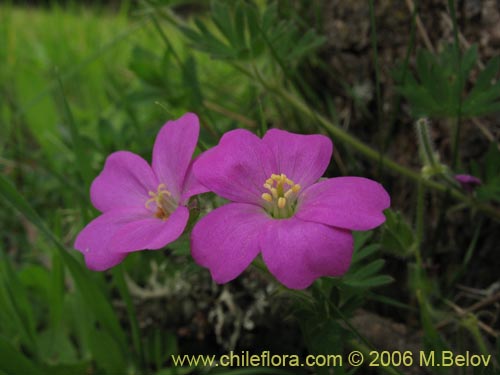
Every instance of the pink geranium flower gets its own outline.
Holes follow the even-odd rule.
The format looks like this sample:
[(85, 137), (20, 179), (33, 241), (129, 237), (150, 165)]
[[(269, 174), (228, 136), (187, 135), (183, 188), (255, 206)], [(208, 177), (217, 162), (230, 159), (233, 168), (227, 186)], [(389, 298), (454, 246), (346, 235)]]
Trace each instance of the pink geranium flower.
[(103, 171), (92, 183), (90, 192), (92, 204), (103, 213), (87, 225), (80, 233), (76, 239), (74, 247), (83, 253), (88, 268), (100, 271), (113, 267), (122, 261), (128, 253), (145, 249), (159, 249), (178, 238), (184, 232), (189, 216), (189, 211), (186, 205), (191, 196), (207, 190), (197, 182), (192, 173), (192, 156), (197, 143), (199, 131), (199, 121), (195, 114), (188, 113), (177, 120), (167, 122), (160, 131), (156, 139), (153, 150), (152, 167), (138, 155), (125, 151), (119, 151), (112, 154), (107, 158)]
[(299, 135), (280, 130), (274, 129), (267, 132), (262, 140), (247, 130), (234, 130), (225, 134), (218, 145), (201, 156), (193, 168), (197, 179), (209, 189), (232, 202), (216, 209), (200, 220), (193, 230), (191, 240), (193, 257), (197, 263), (209, 269), (214, 280), (219, 283), (228, 282), (242, 273), (259, 253), (272, 274), (288, 288), (301, 289), (308, 287), (317, 277), (342, 275), (348, 270), (352, 256), (353, 246), (352, 230), (368, 230), (376, 227), (386, 221), (382, 211), (390, 206), (390, 197), (379, 183), (362, 177), (340, 177), (318, 181), (328, 166), (333, 148), (331, 140), (323, 135)]

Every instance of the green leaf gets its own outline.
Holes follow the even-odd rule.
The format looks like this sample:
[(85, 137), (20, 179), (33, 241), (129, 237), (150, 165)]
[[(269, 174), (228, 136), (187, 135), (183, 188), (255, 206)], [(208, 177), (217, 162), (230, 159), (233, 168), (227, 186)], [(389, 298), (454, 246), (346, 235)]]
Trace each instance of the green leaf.
[(352, 264), (356, 264), (362, 260), (376, 253), (380, 248), (380, 244), (375, 243), (367, 246), (361, 249), (354, 252), (352, 259)]
[(15, 273), (7, 257), (1, 251), (0, 256), (0, 301), (3, 302), (2, 308), (9, 317), (8, 321), (18, 332), (21, 336), (22, 342), (32, 355), (37, 356), (36, 335), (34, 315), (26, 294), (26, 290)]
[(191, 94), (192, 101), (191, 105), (196, 108), (202, 107), (203, 99), (203, 95), (201, 89), (200, 83), (199, 83), (197, 67), (195, 58), (191, 54), (186, 60), (182, 66), (182, 70), (183, 82), (186, 87), (190, 90)]
[(490, 59), (485, 68), (478, 76), (475, 84), (469, 95), (469, 98), (474, 97), (478, 94), (482, 92), (491, 86), (493, 80), (498, 72), (500, 68), (500, 56), (495, 56), (494, 58)]
[(392, 283), (394, 280), (394, 278), (388, 275), (380, 275), (376, 276), (362, 279), (352, 279), (345, 282), (348, 286), (363, 288), (373, 288), (378, 287)]
[(19, 374), (26, 375), (42, 375), (47, 374), (31, 360), (22, 354), (22, 352), (12, 346), (4, 337), (0, 336), (0, 370), (10, 375), (10, 374), (15, 375)]
[(463, 87), (471, 71), (477, 60), (478, 56), (478, 48), (476, 44), (474, 44), (465, 52), (462, 58), (461, 63), (461, 74), (462, 84), (460, 88), (461, 89), (465, 88)]
[(161, 72), (158, 71), (157, 66), (160, 62), (160, 57), (151, 51), (139, 46), (135, 46), (132, 51), (132, 56), (129, 64), (129, 68), (134, 72), (137, 77), (141, 79), (148, 84), (154, 87), (162, 87), (163, 81)]
[(371, 276), (375, 274), (382, 269), (385, 263), (385, 259), (378, 259), (352, 272), (351, 271), (344, 277), (344, 281), (347, 282), (352, 280), (357, 281)]
[(226, 37), (227, 41), (234, 47), (238, 47), (238, 37), (234, 31), (233, 22), (233, 18), (230, 12), (228, 4), (220, 1), (212, 1), (211, 12), (212, 10), (212, 19), (214, 23), (222, 34)]
[(62, 260), (69, 270), (77, 287), (85, 301), (103, 327), (109, 332), (122, 350), (123, 356), (123, 360), (127, 359), (126, 341), (124, 333), (121, 329), (119, 322), (108, 299), (97, 285), (92, 279), (89, 272), (82, 267), (73, 257), (68, 254), (66, 249), (63, 245), (46, 226), (43, 221), (36, 212), (19, 193), (5, 176), (0, 175), (0, 195), (6, 203), (10, 205), (19, 211), (47, 237), (54, 244), (60, 255)]
[[(469, 117), (483, 115), (500, 111), (500, 106), (497, 102), (500, 98), (500, 86), (492, 85), (491, 81), (499, 68), (499, 62), (497, 58), (491, 60), (485, 70), (479, 75), (476, 85), (471, 91), (469, 95), (462, 99), (469, 75), (478, 57), (477, 45), (471, 46), (462, 56), (458, 56), (453, 45), (448, 45), (438, 55), (433, 55), (429, 51), (421, 50), (417, 53), (416, 64), (417, 81), (410, 73), (403, 85), (399, 86), (398, 90), (410, 103), (413, 115), (417, 117), (425, 116), (446, 117), (454, 118), (459, 114), (464, 117)], [(394, 75), (398, 76), (398, 70)]]
[(76, 362), (78, 357), (76, 349), (70, 339), (70, 337), (67, 332), (63, 327), (53, 328), (52, 327), (48, 330), (38, 332), (37, 337), (37, 342), (40, 352), (40, 356), (43, 360), (52, 364), (67, 363)]
[(386, 210), (385, 213), (386, 217), (386, 221), (383, 227), (381, 242), (381, 244), (384, 250), (389, 252), (394, 255), (405, 258), (410, 256), (414, 252), (415, 236), (413, 230), (409, 224), (404, 219), (401, 213), (390, 210)]
[(123, 374), (127, 373), (126, 369), (127, 365), (126, 357), (123, 356), (121, 350), (116, 341), (110, 335), (103, 331), (98, 330), (94, 330), (92, 334), (89, 336), (91, 349), (94, 357), (99, 366), (109, 374)]
[(73, 151), (75, 156), (75, 165), (77, 166), (80, 176), (86, 187), (89, 187), (93, 176), (92, 169), (90, 163), (90, 159), (87, 154), (87, 148), (76, 123), (74, 116), (68, 103), (60, 76), (58, 78), (60, 89), (62, 96), (62, 100), (65, 114), (65, 118), (70, 130)]
[[(421, 291), (422, 290), (417, 290), (417, 299), (419, 303), (421, 321), (424, 332), (424, 341), (427, 350), (431, 350), (436, 351), (436, 354), (440, 353), (444, 350), (448, 350), (448, 347), (438, 331), (432, 322), (430, 307), (430, 303), (426, 299)], [(439, 363), (441, 359), (436, 358), (436, 362)]]

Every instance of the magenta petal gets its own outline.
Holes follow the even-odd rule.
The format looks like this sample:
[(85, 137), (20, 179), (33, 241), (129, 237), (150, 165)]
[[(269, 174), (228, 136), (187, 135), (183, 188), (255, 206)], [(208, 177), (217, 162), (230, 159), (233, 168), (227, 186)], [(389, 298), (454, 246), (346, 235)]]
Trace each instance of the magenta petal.
[(264, 226), (268, 224), (271, 220), (260, 207), (248, 204), (230, 203), (211, 212), (199, 221), (194, 228), (191, 237), (191, 250), (194, 260), (200, 265), (209, 269), (214, 280), (218, 283), (225, 283), (231, 281), (242, 273), (259, 253), (259, 234)]
[(469, 192), (472, 192), (476, 187), (481, 185), (482, 181), (478, 178), (474, 176), (466, 174), (458, 174), (454, 176), (454, 177), (457, 182), (459, 182), (463, 189)]
[(333, 145), (331, 141), (328, 137), (321, 135), (305, 135), (289, 133), (289, 132), (277, 129), (271, 129), (264, 135), (263, 140), (272, 150), (275, 156), (277, 164), (277, 174), (284, 173), (289, 178), (304, 188), (317, 181), (325, 172), (329, 164), (333, 150)]
[(192, 169), (194, 164), (198, 159), (197, 156), (190, 164), (186, 173), (185, 180), (183, 184), (183, 189), (181, 197), (181, 204), (185, 204), (190, 197), (200, 194), (208, 192), (209, 190), (208, 188), (201, 184), (195, 176)]
[(134, 207), (143, 206), (148, 199), (148, 191), (156, 191), (158, 183), (150, 167), (144, 159), (133, 153), (126, 151), (119, 151), (110, 155), (107, 159), (103, 170), (92, 183), (90, 194), (93, 205), (102, 212), (127, 207)]
[(126, 254), (117, 254), (110, 251), (110, 240), (115, 233), (123, 226), (132, 221), (137, 220), (143, 217), (143, 212), (132, 210), (114, 210), (101, 215), (89, 223), (78, 235), (75, 242), (74, 247), (84, 255), (86, 264), (89, 269), (97, 271), (102, 271), (110, 268), (118, 264), (125, 258)]
[(338, 177), (319, 182), (306, 189), (299, 197), (298, 209), (295, 216), (301, 219), (352, 230), (367, 230), (372, 229), (380, 225), (386, 220), (382, 211), (390, 207), (390, 197), (382, 185), (372, 180), (360, 177)]
[(265, 227), (261, 235), (261, 245), (263, 258), (270, 272), (282, 283), (287, 287), (293, 289), (304, 289), (311, 285), (315, 279), (324, 276), (339, 276), (344, 274), (348, 269), (351, 261), (353, 249), (353, 241), (351, 233), (348, 231), (330, 227), (322, 224), (302, 221), (294, 218), (283, 220), (275, 220)]
[(189, 166), (198, 140), (199, 130), (199, 121), (197, 116), (192, 113), (187, 113), (177, 120), (173, 121), (168, 121), (161, 129), (155, 141), (153, 152), (152, 167), (160, 183), (164, 183), (176, 201), (180, 200), (184, 179)]
[(217, 194), (227, 199), (242, 203), (262, 204), (261, 194), (266, 190), (262, 186), (272, 173), (277, 173), (272, 152), (257, 136), (247, 130), (237, 129), (225, 134), (218, 145), (203, 154), (195, 164), (194, 169), (195, 175), (201, 183)]
[(115, 253), (125, 253), (143, 250), (155, 250), (163, 247), (179, 238), (182, 234), (185, 228), (189, 218), (189, 212), (187, 208), (183, 206), (179, 206), (170, 216), (167, 220), (163, 220), (155, 218), (145, 218), (131, 222), (119, 228), (110, 241), (110, 250)]

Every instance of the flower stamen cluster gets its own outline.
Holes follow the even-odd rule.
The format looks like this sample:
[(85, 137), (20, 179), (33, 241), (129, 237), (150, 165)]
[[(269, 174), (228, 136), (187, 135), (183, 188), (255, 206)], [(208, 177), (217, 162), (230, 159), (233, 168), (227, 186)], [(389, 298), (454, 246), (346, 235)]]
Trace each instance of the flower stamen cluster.
[[(162, 183), (158, 185), (157, 192), (149, 191), (148, 194), (151, 198), (146, 201), (145, 206), (148, 209), (155, 211), (155, 217), (163, 220), (167, 220), (172, 212), (174, 212), (178, 205), (176, 203), (172, 198), (171, 193), (167, 189), (165, 184)], [(152, 208), (150, 207), (152, 203), (157, 204)]]
[(270, 192), (264, 192), (261, 196), (266, 203), (265, 205), (266, 209), (271, 216), (275, 218), (288, 218), (292, 216), (295, 211), (296, 205), (296, 199), (301, 188), (300, 184), (296, 184), (284, 174), (272, 174), (270, 178), (268, 178), (262, 186)]

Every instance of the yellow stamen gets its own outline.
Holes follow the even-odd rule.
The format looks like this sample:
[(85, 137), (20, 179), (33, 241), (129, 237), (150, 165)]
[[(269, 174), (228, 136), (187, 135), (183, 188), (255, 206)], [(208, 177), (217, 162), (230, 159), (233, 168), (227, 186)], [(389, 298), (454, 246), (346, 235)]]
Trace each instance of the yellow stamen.
[(263, 199), (268, 202), (272, 202), (273, 198), (272, 197), (269, 193), (264, 193), (261, 195), (262, 199)]
[(166, 185), (162, 183), (163, 184), (158, 185), (157, 192), (149, 191), (148, 194), (151, 198), (145, 202), (145, 207), (148, 209), (153, 209), (149, 206), (154, 202), (156, 206), (154, 217), (164, 220), (167, 220), (171, 213), (175, 209), (177, 205), (171, 198), (171, 193), (167, 189)]
[(270, 178), (267, 179), (263, 185), (267, 192), (262, 193), (261, 197), (266, 203), (265, 207), (274, 218), (284, 218), (291, 217), (295, 211), (296, 203), (301, 186), (295, 183), (283, 173), (277, 174), (273, 173)]
[(286, 205), (286, 198), (282, 197), (281, 196), (278, 200), (278, 207), (281, 209), (285, 207)]

